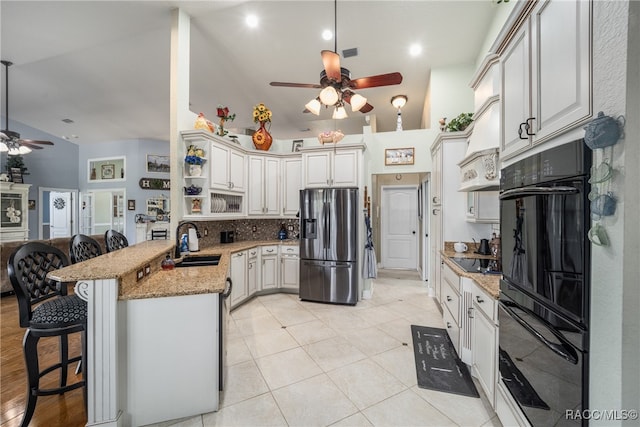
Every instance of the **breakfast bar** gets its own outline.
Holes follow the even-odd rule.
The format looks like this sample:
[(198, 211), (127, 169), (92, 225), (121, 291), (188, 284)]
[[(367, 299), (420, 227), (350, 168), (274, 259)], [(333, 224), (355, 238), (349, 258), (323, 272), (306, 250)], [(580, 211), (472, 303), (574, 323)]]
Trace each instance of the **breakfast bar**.
[(143, 425), (217, 410), (219, 397), (220, 317), (220, 295), (224, 290), (228, 270), (229, 250), (223, 252), (217, 266), (200, 266), (162, 270), (161, 262), (174, 248), (173, 242), (160, 240), (144, 242), (51, 272), (48, 277), (64, 282), (76, 282), (75, 292), (88, 303), (87, 345), (88, 425), (103, 425), (114, 426)]

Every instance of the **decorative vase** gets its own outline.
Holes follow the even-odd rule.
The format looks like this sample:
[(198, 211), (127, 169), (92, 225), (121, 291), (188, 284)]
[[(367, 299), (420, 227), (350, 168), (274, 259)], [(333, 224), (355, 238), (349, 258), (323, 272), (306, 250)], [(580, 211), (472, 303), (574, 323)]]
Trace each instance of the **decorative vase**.
[(260, 120), (260, 126), (258, 130), (256, 130), (252, 136), (252, 140), (256, 149), (267, 151), (269, 150), (271, 145), (273, 141), (272, 137), (265, 127), (265, 122)]
[(202, 172), (202, 168), (201, 165), (194, 164), (190, 164), (189, 167), (189, 176), (196, 177), (201, 176)]

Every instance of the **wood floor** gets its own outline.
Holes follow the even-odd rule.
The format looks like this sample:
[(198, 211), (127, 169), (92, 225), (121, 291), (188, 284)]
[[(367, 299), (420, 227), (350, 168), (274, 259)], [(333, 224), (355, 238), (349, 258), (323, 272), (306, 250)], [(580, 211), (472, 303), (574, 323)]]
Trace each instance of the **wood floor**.
[[(22, 341), (25, 330), (19, 327), (17, 301), (15, 294), (1, 298), (0, 303), (0, 328), (1, 332), (0, 345), (0, 401), (1, 405), (0, 420), (2, 427), (12, 427), (20, 425), (25, 407), (27, 387), (25, 366), (22, 349)], [(39, 396), (30, 426), (61, 426), (68, 427), (85, 426), (87, 419), (84, 408), (82, 388), (61, 395), (45, 396)], [(53, 365), (58, 359), (58, 338), (42, 338), (39, 343), (40, 367)], [(58, 382), (58, 373), (54, 371), (41, 379), (41, 385), (48, 387), (55, 387)], [(80, 355), (80, 339), (79, 334), (70, 337), (70, 356)], [(68, 375), (68, 383), (75, 382), (81, 375), (75, 376), (75, 363)]]

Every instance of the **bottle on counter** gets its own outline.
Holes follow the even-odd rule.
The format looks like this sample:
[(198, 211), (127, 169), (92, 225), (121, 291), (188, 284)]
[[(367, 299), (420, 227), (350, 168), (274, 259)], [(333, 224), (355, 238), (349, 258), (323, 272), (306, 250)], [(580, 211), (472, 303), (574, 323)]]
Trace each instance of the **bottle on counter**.
[(170, 253), (167, 253), (166, 257), (161, 263), (161, 268), (164, 270), (171, 270), (175, 267), (175, 263), (172, 258), (171, 259)]
[(183, 254), (189, 253), (188, 240), (188, 235), (185, 233), (186, 234), (182, 234), (181, 239), (180, 250), (181, 254), (185, 253)]
[(288, 233), (284, 223), (282, 223), (281, 227), (278, 233), (278, 239), (281, 240), (286, 240), (288, 236)]

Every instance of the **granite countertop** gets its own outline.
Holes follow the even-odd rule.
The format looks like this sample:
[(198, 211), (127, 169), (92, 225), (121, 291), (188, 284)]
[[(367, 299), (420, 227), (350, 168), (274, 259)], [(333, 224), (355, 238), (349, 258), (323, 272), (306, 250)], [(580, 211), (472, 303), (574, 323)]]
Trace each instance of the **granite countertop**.
[(496, 259), (494, 257), (490, 256), (476, 254), (471, 252), (459, 253), (452, 250), (441, 250), (442, 258), (445, 263), (458, 275), (472, 279), (484, 290), (495, 299), (499, 299), (500, 289), (500, 283), (501, 275), (495, 274), (470, 273), (462, 269), (450, 259), (451, 257), (464, 258)]
[[(79, 263), (50, 272), (48, 276), (55, 280), (66, 282), (83, 280), (120, 279), (119, 300), (139, 299), (224, 292), (231, 254), (258, 246), (269, 245), (299, 245), (299, 240), (290, 239), (283, 241), (278, 240), (260, 241), (244, 241), (211, 246), (191, 254), (198, 255), (221, 255), (218, 266), (204, 266), (175, 268), (171, 270), (161, 270), (160, 263), (167, 253), (174, 254), (175, 242), (167, 240), (147, 241)], [(146, 266), (150, 266), (150, 272), (140, 281), (136, 280), (136, 272)], [(175, 259), (176, 263), (181, 259)]]

